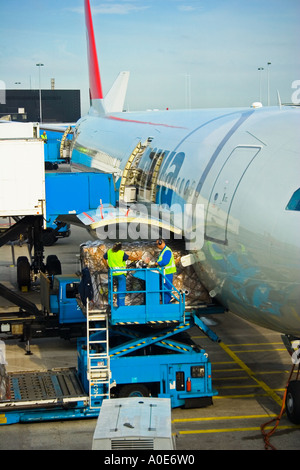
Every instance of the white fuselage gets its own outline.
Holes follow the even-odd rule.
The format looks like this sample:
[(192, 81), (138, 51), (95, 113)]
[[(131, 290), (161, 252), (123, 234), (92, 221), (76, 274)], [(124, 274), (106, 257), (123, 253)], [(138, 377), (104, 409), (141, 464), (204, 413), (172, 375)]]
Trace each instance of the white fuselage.
[[(201, 281), (226, 308), (252, 322), (286, 334), (300, 336), (300, 239), (299, 235), (300, 223), (299, 205), (289, 205), (291, 198), (299, 188), (300, 109), (296, 107), (255, 109), (220, 109), (109, 114), (97, 115), (92, 112), (77, 123), (71, 163), (76, 169), (114, 173), (117, 186), (121, 181), (125, 165), (137, 144), (148, 140), (149, 144), (135, 167), (140, 177), (134, 182), (137, 189), (137, 202), (154, 203), (161, 208), (193, 207), (193, 226), (202, 227), (195, 242), (186, 246), (194, 254), (196, 261), (194, 265)], [(171, 216), (173, 225), (179, 224), (176, 212)], [(155, 176), (155, 167), (160, 171)]]

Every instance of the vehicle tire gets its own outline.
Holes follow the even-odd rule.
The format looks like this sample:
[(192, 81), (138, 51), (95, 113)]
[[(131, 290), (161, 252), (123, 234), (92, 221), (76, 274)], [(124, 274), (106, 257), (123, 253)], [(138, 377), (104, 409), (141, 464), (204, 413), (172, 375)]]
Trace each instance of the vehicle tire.
[(288, 418), (292, 423), (296, 424), (300, 424), (300, 381), (291, 381), (288, 386), (287, 390), (286, 401), (286, 411)]
[(31, 273), (30, 264), (27, 257), (26, 256), (22, 256), (17, 258), (17, 280), (18, 286), (20, 290), (24, 287), (30, 288), (31, 282)]
[(62, 273), (61, 266), (61, 264), (57, 256), (55, 255), (50, 255), (47, 257), (46, 264), (46, 270), (48, 274), (48, 275), (52, 276), (53, 275), (57, 275)]
[(53, 170), (53, 166), (52, 162), (46, 161), (45, 164), (45, 170)]
[(57, 240), (58, 239), (54, 233), (54, 230), (50, 228), (43, 230), (42, 235), (42, 242), (44, 246), (52, 246)]
[(71, 234), (71, 230), (67, 230), (66, 232), (62, 232), (62, 237), (65, 238), (69, 237)]
[(148, 389), (145, 385), (141, 384), (127, 384), (129, 385), (125, 385), (120, 389), (119, 396), (120, 398), (129, 397), (148, 397), (150, 394)]

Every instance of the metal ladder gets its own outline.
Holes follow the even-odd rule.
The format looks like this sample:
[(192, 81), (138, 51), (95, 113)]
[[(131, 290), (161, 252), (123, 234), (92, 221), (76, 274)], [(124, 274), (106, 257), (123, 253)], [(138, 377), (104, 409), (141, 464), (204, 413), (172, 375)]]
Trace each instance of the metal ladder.
[(110, 380), (111, 376), (110, 367), (109, 342), (109, 335), (108, 314), (102, 310), (96, 310), (90, 309), (89, 302), (87, 299), (86, 311), (87, 323), (87, 378), (89, 382), (89, 400), (90, 408), (93, 409), (100, 408), (103, 400), (103, 399), (110, 399)]

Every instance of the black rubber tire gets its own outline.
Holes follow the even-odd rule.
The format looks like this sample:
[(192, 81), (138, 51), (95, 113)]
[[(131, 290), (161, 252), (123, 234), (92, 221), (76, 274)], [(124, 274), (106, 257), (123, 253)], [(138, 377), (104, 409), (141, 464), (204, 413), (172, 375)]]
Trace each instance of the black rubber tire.
[(120, 390), (119, 395), (120, 398), (129, 397), (148, 397), (150, 394), (148, 389), (145, 385), (141, 384), (128, 384), (123, 386)]
[(54, 232), (54, 230), (50, 228), (43, 230), (42, 235), (42, 242), (44, 246), (52, 246), (58, 239)]
[(57, 256), (55, 255), (48, 255), (46, 262), (46, 270), (49, 276), (61, 274), (62, 272), (61, 268), (61, 264)]
[(300, 381), (291, 381), (288, 386), (286, 400), (286, 411), (288, 418), (292, 423), (296, 424), (300, 424)]
[(26, 288), (30, 289), (31, 281), (31, 271), (30, 264), (27, 257), (26, 256), (22, 256), (17, 258), (17, 281), (19, 289), (22, 290), (23, 287), (28, 287)]

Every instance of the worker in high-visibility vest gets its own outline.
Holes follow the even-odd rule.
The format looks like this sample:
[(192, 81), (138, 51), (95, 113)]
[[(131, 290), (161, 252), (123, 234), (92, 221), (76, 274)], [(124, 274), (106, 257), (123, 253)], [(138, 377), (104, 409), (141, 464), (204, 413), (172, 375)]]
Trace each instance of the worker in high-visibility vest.
[(155, 242), (157, 246), (161, 251), (155, 265), (159, 266), (164, 268), (164, 293), (164, 303), (166, 304), (170, 303), (171, 299), (171, 295), (173, 280), (173, 276), (176, 271), (176, 267), (174, 257), (172, 250), (168, 247), (163, 239), (159, 239)]
[(41, 137), (45, 144), (46, 142), (47, 144), (47, 135), (45, 131), (44, 131), (42, 135), (41, 136)]
[(114, 246), (105, 253), (103, 257), (107, 262), (114, 280), (118, 281), (117, 282), (117, 291), (120, 293), (117, 293), (117, 307), (125, 306), (126, 278), (127, 271), (126, 270), (126, 262), (130, 257), (122, 250), (122, 246), (121, 242), (116, 242)]

